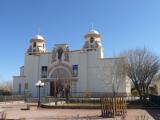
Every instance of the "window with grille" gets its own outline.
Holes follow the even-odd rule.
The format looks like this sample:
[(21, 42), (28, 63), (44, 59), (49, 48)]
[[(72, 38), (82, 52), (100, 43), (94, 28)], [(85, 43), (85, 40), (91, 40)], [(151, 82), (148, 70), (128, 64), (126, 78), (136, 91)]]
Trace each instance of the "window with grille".
[(41, 78), (47, 78), (47, 66), (42, 66), (41, 69)]
[(72, 76), (74, 77), (78, 77), (78, 65), (73, 65), (72, 68)]

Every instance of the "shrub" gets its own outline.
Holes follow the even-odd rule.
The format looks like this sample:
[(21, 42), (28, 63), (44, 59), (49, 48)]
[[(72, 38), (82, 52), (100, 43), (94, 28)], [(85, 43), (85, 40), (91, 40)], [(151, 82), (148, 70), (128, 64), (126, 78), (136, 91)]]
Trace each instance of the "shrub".
[(135, 96), (139, 96), (138, 91), (136, 89), (132, 89), (131, 91), (131, 95), (137, 97)]

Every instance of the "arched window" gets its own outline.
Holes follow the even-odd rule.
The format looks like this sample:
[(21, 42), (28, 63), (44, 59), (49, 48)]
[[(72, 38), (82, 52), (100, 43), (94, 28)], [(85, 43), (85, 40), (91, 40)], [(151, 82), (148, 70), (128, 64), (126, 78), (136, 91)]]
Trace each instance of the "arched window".
[(65, 79), (69, 79), (70, 75), (69, 77), (69, 74), (65, 69), (61, 68), (56, 68), (58, 69), (54, 70), (51, 76), (53, 78)]
[(33, 47), (36, 47), (36, 42), (34, 42), (33, 45)]
[(95, 47), (94, 42), (94, 38), (92, 36), (90, 39), (90, 48), (94, 48)]

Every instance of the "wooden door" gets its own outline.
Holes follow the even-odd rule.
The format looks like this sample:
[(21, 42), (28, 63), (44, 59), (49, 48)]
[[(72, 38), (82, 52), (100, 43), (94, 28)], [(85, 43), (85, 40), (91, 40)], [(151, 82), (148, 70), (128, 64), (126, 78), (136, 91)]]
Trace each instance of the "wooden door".
[(54, 82), (50, 82), (50, 96), (54, 96)]

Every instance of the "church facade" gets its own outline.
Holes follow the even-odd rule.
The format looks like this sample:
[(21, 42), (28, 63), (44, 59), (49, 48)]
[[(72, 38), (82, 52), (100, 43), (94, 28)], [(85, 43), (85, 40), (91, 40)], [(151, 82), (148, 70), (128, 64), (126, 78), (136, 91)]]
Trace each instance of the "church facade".
[[(68, 44), (55, 44), (51, 52), (47, 52), (45, 45), (45, 39), (41, 35), (37, 35), (30, 40), (30, 45), (25, 55), (24, 65), (20, 69), (20, 76), (13, 76), (13, 90), (21, 94), (25, 92), (30, 92), (33, 97), (37, 97), (38, 93), (38, 90), (35, 85), (38, 80), (44, 81), (44, 86), (41, 90), (41, 96), (48, 96), (65, 95), (67, 94), (73, 96), (84, 96), (85, 93), (88, 92), (93, 96), (101, 95), (107, 93), (112, 93), (113, 91), (112, 70), (112, 66), (116, 63), (114, 62), (124, 58), (104, 58), (103, 51), (103, 47), (101, 43), (101, 35), (95, 30), (90, 30), (84, 37), (84, 46), (79, 50), (70, 50)], [(126, 76), (125, 75), (119, 85), (118, 93), (122, 93), (127, 95), (130, 94), (131, 86)]]

